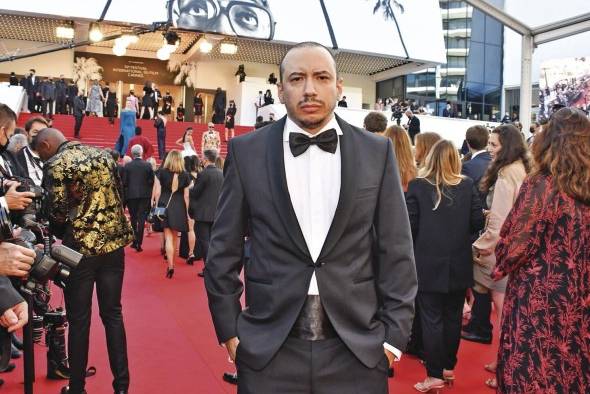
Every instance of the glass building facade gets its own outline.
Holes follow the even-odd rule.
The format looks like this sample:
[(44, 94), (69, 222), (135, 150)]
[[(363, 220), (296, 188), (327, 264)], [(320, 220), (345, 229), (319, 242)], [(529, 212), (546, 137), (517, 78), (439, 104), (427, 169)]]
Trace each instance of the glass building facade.
[[(447, 62), (435, 68), (428, 69), (402, 77), (405, 83), (404, 98), (415, 100), (418, 104), (427, 106), (433, 114), (440, 115), (449, 101), (458, 117), (485, 120), (501, 119), (500, 113), (503, 67), (503, 27), (500, 22), (462, 1), (440, 0), (441, 15), (447, 55)], [(391, 90), (392, 85), (399, 86), (398, 77), (392, 80), (379, 82), (377, 86), (377, 96), (382, 97), (400, 97), (399, 88)], [(488, 0), (502, 10), (505, 0)]]

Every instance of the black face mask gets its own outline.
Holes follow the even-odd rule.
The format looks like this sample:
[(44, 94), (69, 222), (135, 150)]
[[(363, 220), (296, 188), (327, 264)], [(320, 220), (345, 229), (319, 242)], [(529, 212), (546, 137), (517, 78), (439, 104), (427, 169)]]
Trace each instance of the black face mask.
[(4, 135), (6, 139), (6, 142), (2, 145), (0, 145), (0, 153), (2, 153), (6, 151), (9, 144), (9, 139), (6, 133), (6, 131), (4, 131)]

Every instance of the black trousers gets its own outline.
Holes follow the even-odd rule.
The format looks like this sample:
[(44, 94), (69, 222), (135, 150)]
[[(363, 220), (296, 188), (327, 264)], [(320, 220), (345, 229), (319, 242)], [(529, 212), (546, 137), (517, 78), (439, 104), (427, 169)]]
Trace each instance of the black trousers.
[(43, 102), (43, 115), (46, 116), (48, 115), (51, 116), (53, 115), (53, 106), (54, 100), (50, 99), (44, 99)]
[(127, 200), (127, 206), (129, 210), (130, 215), (131, 223), (135, 237), (135, 245), (141, 246), (143, 241), (144, 229), (146, 220), (149, 213), (150, 207), (150, 198), (141, 198), (139, 199), (131, 199)]
[(492, 334), (493, 327), (490, 321), (491, 307), (492, 302), (490, 293), (479, 293), (474, 289), (471, 290), (474, 298), (471, 313), (471, 317), (469, 322), (464, 329), (470, 333), (473, 333), (484, 337), (491, 336)]
[(339, 338), (314, 341), (310, 341), (289, 337), (275, 356), (265, 368), (259, 371), (250, 368), (240, 360), (238, 347), (236, 362), (238, 374), (238, 394), (274, 394), (278, 393), (317, 394), (388, 394), (388, 362), (384, 353), (383, 358), (375, 368), (371, 369), (361, 363)]
[(466, 290), (447, 293), (418, 292), (417, 300), (420, 310), (426, 365), (428, 376), (443, 379), (443, 369), (453, 370), (457, 362), (457, 354), (460, 342), (462, 311)]
[(67, 113), (66, 108), (66, 97), (64, 96), (57, 96), (56, 101), (56, 114), (65, 114)]
[(197, 241), (198, 246), (199, 244), (199, 250), (204, 262), (206, 262), (211, 234), (212, 222), (201, 222), (195, 220), (194, 228), (195, 234)]
[(98, 256), (84, 257), (78, 266), (71, 272), (65, 292), (66, 311), (69, 324), (68, 346), (70, 370), (69, 393), (78, 394), (84, 389), (86, 369), (88, 361), (89, 338), (93, 292), (95, 283), (101, 319), (105, 328), (110, 367), (114, 377), (113, 386), (115, 392), (128, 389), (129, 383), (129, 376), (126, 337), (122, 314), (121, 295), (124, 272), (124, 249), (120, 248), (110, 253)]
[(80, 116), (75, 116), (75, 125), (74, 129), (75, 133), (75, 136), (79, 136), (82, 123), (84, 116), (84, 115)]

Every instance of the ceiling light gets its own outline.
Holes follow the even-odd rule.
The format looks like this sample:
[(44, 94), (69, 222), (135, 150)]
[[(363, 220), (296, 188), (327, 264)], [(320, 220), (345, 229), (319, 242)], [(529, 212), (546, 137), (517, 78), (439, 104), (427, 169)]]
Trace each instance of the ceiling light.
[(170, 52), (166, 46), (162, 46), (157, 52), (156, 55), (158, 59), (164, 61), (169, 59), (170, 57)]
[(117, 56), (122, 56), (126, 54), (126, 47), (119, 45), (115, 45), (113, 48), (113, 53)]
[(93, 42), (98, 42), (102, 40), (103, 38), (103, 34), (100, 29), (98, 24), (91, 24), (90, 26), (89, 35), (89, 39)]
[(236, 43), (232, 42), (222, 42), (220, 46), (220, 52), (223, 54), (227, 54), (232, 55), (237, 53), (238, 47)]
[(121, 36), (121, 40), (126, 43), (126, 45), (134, 44), (138, 42), (139, 40), (139, 36), (133, 33), (127, 33), (129, 34), (124, 34)]
[(74, 29), (71, 27), (60, 26), (56, 28), (56, 35), (58, 38), (67, 39), (73, 39), (74, 37)]
[(212, 51), (213, 47), (213, 44), (203, 38), (200, 43), (199, 46), (200, 52), (204, 53), (208, 53)]

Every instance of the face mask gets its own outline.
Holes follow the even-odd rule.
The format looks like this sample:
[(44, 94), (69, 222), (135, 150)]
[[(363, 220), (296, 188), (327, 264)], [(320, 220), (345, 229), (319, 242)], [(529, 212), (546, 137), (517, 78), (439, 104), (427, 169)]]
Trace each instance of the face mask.
[(6, 139), (6, 142), (2, 145), (0, 145), (0, 153), (2, 153), (6, 151), (9, 144), (9, 139), (6, 133), (6, 131), (4, 131), (4, 135)]

